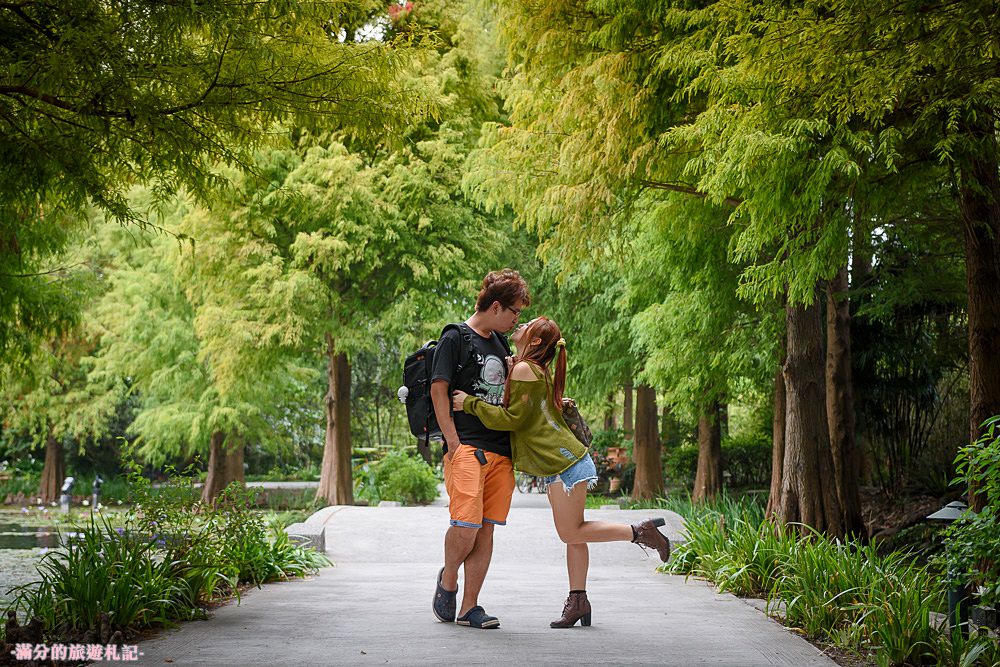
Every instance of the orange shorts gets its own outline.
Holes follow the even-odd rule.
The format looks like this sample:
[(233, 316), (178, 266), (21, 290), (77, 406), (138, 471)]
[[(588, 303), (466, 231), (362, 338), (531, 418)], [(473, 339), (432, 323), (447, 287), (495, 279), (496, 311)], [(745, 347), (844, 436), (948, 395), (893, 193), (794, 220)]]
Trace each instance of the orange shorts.
[(511, 458), (483, 450), (488, 463), (481, 465), (475, 456), (476, 447), (460, 444), (449, 462), (447, 455), (444, 459), (444, 475), (446, 490), (449, 496), (450, 525), (454, 526), (480, 528), (484, 522), (499, 525), (505, 525), (515, 484)]

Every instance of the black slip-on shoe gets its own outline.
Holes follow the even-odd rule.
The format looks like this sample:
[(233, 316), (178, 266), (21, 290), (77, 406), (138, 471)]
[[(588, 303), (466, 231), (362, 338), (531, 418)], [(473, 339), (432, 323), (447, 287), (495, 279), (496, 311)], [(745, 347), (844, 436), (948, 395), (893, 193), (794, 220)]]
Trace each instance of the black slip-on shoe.
[(457, 591), (447, 591), (442, 587), (441, 580), (444, 567), (439, 572), (437, 580), (437, 584), (432, 609), (435, 616), (440, 622), (455, 622), (456, 618), (456, 607)]
[(459, 625), (483, 629), (490, 629), (499, 628), (501, 622), (495, 617), (489, 616), (481, 606), (475, 606), (454, 622)]

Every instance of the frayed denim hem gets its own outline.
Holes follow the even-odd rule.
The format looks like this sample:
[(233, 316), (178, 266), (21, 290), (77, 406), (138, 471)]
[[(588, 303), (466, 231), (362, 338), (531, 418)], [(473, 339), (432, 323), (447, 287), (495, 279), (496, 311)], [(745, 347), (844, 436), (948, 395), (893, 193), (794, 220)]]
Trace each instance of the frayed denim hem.
[(570, 493), (575, 486), (583, 481), (588, 483), (588, 490), (594, 488), (598, 480), (597, 470), (593, 461), (589, 455), (586, 455), (562, 472), (556, 475), (546, 477), (544, 481), (548, 486), (557, 482), (562, 483), (567, 493)]
[[(563, 480), (557, 479), (562, 484), (567, 495), (571, 493), (573, 488), (577, 485), (586, 482), (588, 491), (593, 489), (599, 481), (597, 477), (590, 477), (588, 478), (580, 479), (576, 481), (568, 488)], [(554, 484), (555, 482), (549, 483)]]

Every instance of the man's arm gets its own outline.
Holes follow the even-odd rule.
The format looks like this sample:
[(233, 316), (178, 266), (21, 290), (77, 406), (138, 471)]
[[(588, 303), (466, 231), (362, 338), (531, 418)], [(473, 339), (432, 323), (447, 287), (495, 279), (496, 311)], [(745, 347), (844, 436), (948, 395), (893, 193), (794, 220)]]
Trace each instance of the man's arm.
[(436, 380), (432, 382), (430, 393), (436, 419), (447, 447), (446, 455), (450, 460), (460, 443), (457, 432), (451, 412), (451, 398), (449, 394), (449, 383), (444, 380)]

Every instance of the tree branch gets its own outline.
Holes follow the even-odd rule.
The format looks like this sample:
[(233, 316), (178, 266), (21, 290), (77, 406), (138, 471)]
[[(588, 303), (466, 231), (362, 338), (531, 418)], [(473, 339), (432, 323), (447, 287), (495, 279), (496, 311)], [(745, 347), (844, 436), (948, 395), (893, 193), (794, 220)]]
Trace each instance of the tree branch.
[(58, 42), (59, 38), (56, 34), (49, 30), (44, 26), (33, 19), (23, 11), (22, 5), (16, 5), (8, 3), (0, 4), (0, 9), (5, 9), (15, 14), (36, 31), (46, 37), (53, 42)]
[[(645, 180), (637, 181), (643, 186), (648, 188), (665, 190), (678, 193), (687, 194), (703, 199), (709, 197), (708, 193), (702, 192), (689, 185), (681, 184), (676, 184)], [(734, 208), (740, 205), (744, 199), (733, 197), (727, 197), (723, 200), (725, 204)]]

